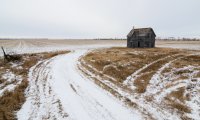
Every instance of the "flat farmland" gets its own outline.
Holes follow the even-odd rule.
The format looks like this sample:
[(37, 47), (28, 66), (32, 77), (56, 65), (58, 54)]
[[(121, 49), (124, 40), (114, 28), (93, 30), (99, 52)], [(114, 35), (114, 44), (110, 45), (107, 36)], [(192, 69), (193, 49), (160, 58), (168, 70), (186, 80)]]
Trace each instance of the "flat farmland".
[(0, 52), (0, 119), (18, 119), (20, 120), (35, 119), (83, 120), (127, 120), (131, 119), (142, 120), (161, 120), (165, 119), (174, 120), (182, 120), (191, 119), (198, 120), (200, 117), (200, 102), (199, 104), (200, 94), (200, 41), (156, 41), (156, 48), (126, 48), (126, 41), (122, 40), (55, 40), (37, 39), (21, 40), (0, 40), (0, 46), (4, 47), (7, 54), (19, 56), (17, 60), (11, 61), (4, 61), (2, 49)]
[[(51, 51), (67, 49), (85, 48), (106, 47), (110, 47), (114, 46), (121, 47), (125, 47), (126, 45), (126, 41), (124, 40), (45, 40), (33, 39), (31, 40), (0, 40), (0, 46), (3, 46), (6, 50), (7, 52), (24, 53), (34, 53), (47, 51)], [(200, 41), (156, 41), (156, 47), (165, 47), (176, 48), (187, 49), (200, 50)], [(2, 56), (2, 51), (0, 51), (0, 56)]]

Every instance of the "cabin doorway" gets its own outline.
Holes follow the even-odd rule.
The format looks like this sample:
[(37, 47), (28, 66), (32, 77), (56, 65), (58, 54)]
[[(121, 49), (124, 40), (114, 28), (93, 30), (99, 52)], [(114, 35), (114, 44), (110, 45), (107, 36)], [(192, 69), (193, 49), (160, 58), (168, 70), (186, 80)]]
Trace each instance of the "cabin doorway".
[(138, 47), (141, 47), (141, 43), (139, 41), (138, 43)]

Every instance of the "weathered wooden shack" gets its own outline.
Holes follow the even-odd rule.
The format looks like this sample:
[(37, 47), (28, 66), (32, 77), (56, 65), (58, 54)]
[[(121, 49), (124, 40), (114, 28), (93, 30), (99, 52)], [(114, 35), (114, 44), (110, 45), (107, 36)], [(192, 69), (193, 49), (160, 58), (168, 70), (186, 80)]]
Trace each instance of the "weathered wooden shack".
[(156, 35), (153, 30), (152, 28), (142, 28), (134, 29), (134, 26), (133, 28), (129, 33), (127, 36), (127, 47), (132, 48), (147, 48), (145, 47), (150, 48), (155, 47), (155, 39)]

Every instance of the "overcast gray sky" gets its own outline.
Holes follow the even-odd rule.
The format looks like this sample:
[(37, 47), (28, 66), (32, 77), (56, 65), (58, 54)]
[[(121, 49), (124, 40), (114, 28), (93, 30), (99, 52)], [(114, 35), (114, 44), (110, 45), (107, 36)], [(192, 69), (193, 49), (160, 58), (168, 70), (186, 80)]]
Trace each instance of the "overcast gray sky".
[(122, 37), (120, 38), (126, 37), (127, 33), (131, 30), (133, 26), (138, 27), (151, 27), (156, 31), (157, 36), (164, 37), (200, 37), (200, 0), (0, 0), (0, 37), (32, 37), (55, 38), (85, 38)]

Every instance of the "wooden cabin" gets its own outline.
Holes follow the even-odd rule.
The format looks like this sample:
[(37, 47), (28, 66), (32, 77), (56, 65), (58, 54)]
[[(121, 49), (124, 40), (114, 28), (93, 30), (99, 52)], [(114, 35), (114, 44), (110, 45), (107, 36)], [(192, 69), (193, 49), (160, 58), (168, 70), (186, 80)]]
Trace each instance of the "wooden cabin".
[(155, 39), (156, 35), (153, 30), (152, 28), (141, 28), (135, 29), (133, 28), (129, 33), (127, 36), (127, 47), (130, 48), (151, 48), (155, 47)]

